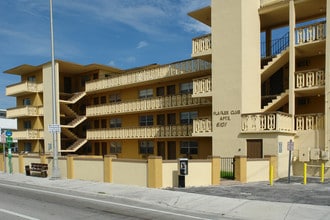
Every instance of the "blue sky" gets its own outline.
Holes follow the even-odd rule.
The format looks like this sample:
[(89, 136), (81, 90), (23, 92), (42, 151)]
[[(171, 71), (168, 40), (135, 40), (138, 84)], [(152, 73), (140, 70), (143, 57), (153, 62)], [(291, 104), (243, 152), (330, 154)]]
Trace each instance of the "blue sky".
[[(209, 28), (189, 17), (187, 13), (196, 9), (210, 5), (210, 0), (53, 0), (53, 8), (55, 47), (55, 58), (82, 64), (98, 63), (113, 66), (124, 69), (155, 63), (164, 64), (190, 58), (191, 54), (191, 39), (210, 32)], [(5, 97), (5, 87), (20, 81), (19, 77), (2, 73), (6, 70), (22, 64), (38, 65), (50, 61), (49, 0), (0, 0), (0, 7), (0, 109), (15, 107), (15, 98)]]

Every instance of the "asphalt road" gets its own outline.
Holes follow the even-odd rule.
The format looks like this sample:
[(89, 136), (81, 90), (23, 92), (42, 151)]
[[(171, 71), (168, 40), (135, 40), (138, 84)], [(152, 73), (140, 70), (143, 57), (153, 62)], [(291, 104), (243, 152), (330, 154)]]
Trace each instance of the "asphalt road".
[(304, 180), (300, 177), (291, 177), (289, 184), (287, 178), (285, 178), (275, 181), (273, 186), (270, 186), (268, 182), (262, 182), (242, 184), (234, 181), (228, 181), (224, 180), (219, 186), (205, 187), (176, 188), (168, 189), (171, 190), (200, 194), (243, 199), (290, 203), (306, 204), (330, 206), (330, 179), (326, 179), (324, 183), (320, 183), (319, 178), (308, 178), (306, 185), (302, 184)]
[(44, 187), (38, 187), (21, 183), (17, 184), (9, 183), (2, 181), (0, 183), (0, 219), (12, 220), (23, 219), (35, 220), (40, 219), (54, 220), (61, 219), (91, 219), (95, 220), (102, 219), (218, 219), (218, 216), (207, 215), (202, 213), (180, 210), (174, 208), (148, 204), (131, 200), (103, 195), (94, 195), (61, 190)]

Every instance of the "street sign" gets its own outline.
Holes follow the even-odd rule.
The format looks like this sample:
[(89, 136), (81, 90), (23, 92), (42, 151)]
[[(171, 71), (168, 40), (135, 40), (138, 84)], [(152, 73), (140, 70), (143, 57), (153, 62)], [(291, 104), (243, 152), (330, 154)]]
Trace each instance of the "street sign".
[(10, 130), (6, 130), (5, 135), (6, 133), (7, 138), (8, 137), (12, 136), (12, 131)]
[(48, 127), (48, 131), (51, 133), (60, 133), (61, 131), (60, 125), (58, 124), (49, 124)]
[(290, 151), (294, 151), (294, 143), (290, 138), (290, 140), (287, 144), (287, 150)]

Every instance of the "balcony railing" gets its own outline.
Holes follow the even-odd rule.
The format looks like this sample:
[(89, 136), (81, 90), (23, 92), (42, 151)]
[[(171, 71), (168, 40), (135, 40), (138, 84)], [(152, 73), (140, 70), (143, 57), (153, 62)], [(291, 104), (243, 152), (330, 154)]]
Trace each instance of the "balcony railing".
[(316, 69), (318, 70), (311, 70), (299, 72), (296, 72), (295, 76), (296, 80), (296, 87), (297, 89), (306, 88), (317, 87), (324, 86), (325, 84), (325, 71), (320, 69)]
[(212, 81), (210, 76), (208, 77), (198, 78), (193, 80), (193, 96), (210, 96), (212, 91)]
[(212, 131), (212, 122), (211, 118), (200, 118), (193, 120), (193, 135), (204, 134), (211, 133)]
[(324, 129), (324, 114), (305, 114), (301, 115), (296, 115), (295, 118), (295, 124), (296, 128), (294, 128), (298, 131), (311, 130)]
[(193, 125), (170, 125), (166, 126), (161, 126), (139, 127), (125, 128), (107, 129), (103, 129), (87, 130), (87, 140), (104, 139), (129, 139), (152, 138), (164, 138), (177, 137), (175, 138), (182, 137), (188, 137), (192, 136)]
[(193, 39), (192, 44), (192, 56), (196, 56), (201, 55), (211, 54), (212, 45), (211, 42), (211, 34), (207, 34), (207, 35), (197, 37)]
[(112, 88), (122, 86), (140, 83), (144, 83), (147, 81), (157, 80), (169, 77), (180, 75), (206, 70), (211, 70), (211, 64), (205, 61), (197, 59), (198, 60), (190, 60), (174, 63), (150, 69), (143, 70), (136, 72), (132, 73), (122, 74), (119, 76), (106, 78), (104, 79), (100, 79), (92, 81), (86, 83), (86, 92), (87, 92)]
[(39, 139), (43, 139), (44, 137), (44, 132), (43, 130), (39, 130), (27, 129), (29, 130), (17, 131), (13, 131), (13, 139), (22, 140), (28, 140)]
[(138, 100), (131, 101), (109, 104), (93, 106), (86, 107), (86, 116), (96, 116), (101, 115), (116, 114), (132, 112), (137, 112), (157, 110), (163, 109), (176, 108), (180, 107), (198, 105), (207, 104), (211, 104), (211, 102), (204, 98), (192, 98), (191, 94), (182, 94), (178, 95), (153, 98)]
[(18, 94), (22, 93), (33, 92), (42, 92), (42, 84), (39, 84), (32, 82), (25, 81), (27, 82), (22, 82), (17, 84), (11, 85), (6, 87), (6, 95), (9, 96)]
[(296, 42), (299, 46), (299, 44), (308, 43), (315, 41), (321, 40), (325, 39), (326, 35), (326, 22), (324, 21), (310, 25), (307, 25), (302, 27), (296, 28)]
[(29, 106), (25, 106), (16, 108), (8, 109), (7, 112), (7, 117), (10, 118), (24, 117), (29, 116), (41, 116), (43, 113), (43, 107)]
[(283, 113), (277, 112), (273, 112), (271, 113), (262, 113), (246, 114), (242, 114), (241, 119), (241, 131), (244, 132), (292, 132), (293, 130), (292, 126), (293, 124), (293, 119), (291, 115)]

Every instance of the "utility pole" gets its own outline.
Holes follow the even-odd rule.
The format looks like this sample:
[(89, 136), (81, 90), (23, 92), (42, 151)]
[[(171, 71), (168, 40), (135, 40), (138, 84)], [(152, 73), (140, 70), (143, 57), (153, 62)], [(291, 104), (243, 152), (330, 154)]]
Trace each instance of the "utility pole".
[(58, 133), (60, 133), (60, 127), (58, 123), (57, 125), (57, 114), (56, 85), (55, 63), (54, 42), (53, 21), (53, 15), (52, 4), (53, 6), (52, 0), (50, 0), (50, 24), (51, 46), (51, 60), (52, 82), (52, 114), (52, 123), (53, 123), (50, 127), (49, 131), (52, 133), (53, 137), (53, 158), (52, 175), (50, 179), (60, 179), (61, 176), (58, 164), (58, 140), (57, 142), (58, 137)]

